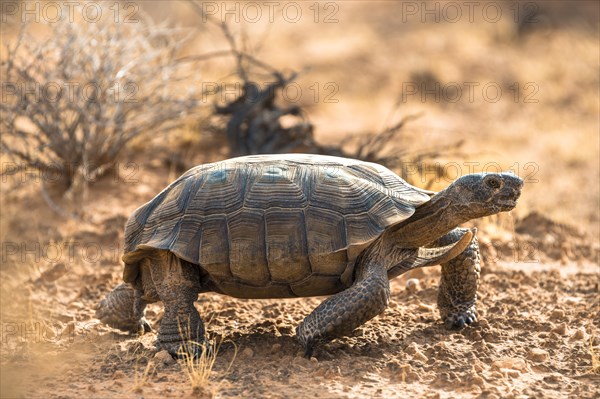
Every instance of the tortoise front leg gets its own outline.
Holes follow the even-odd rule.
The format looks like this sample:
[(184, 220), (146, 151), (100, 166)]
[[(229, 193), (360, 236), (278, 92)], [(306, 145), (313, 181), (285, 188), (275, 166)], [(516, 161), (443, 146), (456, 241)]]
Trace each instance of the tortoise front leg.
[[(442, 270), (438, 296), (438, 306), (441, 317), (447, 329), (460, 329), (476, 321), (476, 307), (477, 293), (480, 277), (480, 254), (478, 242), (476, 235), (476, 229), (472, 229), (473, 235), (471, 242), (463, 252), (449, 262), (441, 264)], [(456, 240), (458, 236), (464, 234), (466, 229), (457, 228), (436, 241), (436, 245), (445, 245)]]
[(390, 291), (386, 268), (382, 261), (363, 261), (357, 265), (357, 276), (354, 284), (349, 288), (328, 298), (323, 302), (310, 314), (304, 320), (297, 329), (297, 338), (305, 350), (305, 357), (310, 357), (316, 344), (349, 334), (356, 328), (384, 311), (389, 302)]

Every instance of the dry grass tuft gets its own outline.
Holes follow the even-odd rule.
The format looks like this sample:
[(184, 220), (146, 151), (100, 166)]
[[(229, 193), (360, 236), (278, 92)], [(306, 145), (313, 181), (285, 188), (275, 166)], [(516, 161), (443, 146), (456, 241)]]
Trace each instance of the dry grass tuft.
[(137, 367), (136, 368), (134, 376), (134, 381), (132, 391), (136, 393), (143, 393), (143, 388), (147, 386), (153, 374), (155, 373), (156, 367), (154, 363), (149, 360), (147, 364), (142, 373), (138, 372)]
[[(208, 398), (213, 398), (218, 391), (224, 380), (222, 377), (216, 384), (211, 384), (211, 377), (213, 374), (215, 364), (220, 347), (223, 341), (218, 342), (209, 340), (207, 334), (206, 339), (202, 344), (195, 341), (186, 341), (179, 351), (179, 364), (189, 380), (193, 393), (199, 397)], [(234, 354), (224, 374), (228, 373), (237, 355), (238, 348), (234, 345)], [(186, 336), (180, 325), (180, 335)], [(189, 332), (189, 325), (187, 329)]]

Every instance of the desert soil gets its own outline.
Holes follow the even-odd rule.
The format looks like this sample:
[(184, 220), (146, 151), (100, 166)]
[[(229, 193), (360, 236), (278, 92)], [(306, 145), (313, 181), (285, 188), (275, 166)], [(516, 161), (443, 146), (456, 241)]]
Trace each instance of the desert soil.
[[(202, 294), (196, 304), (218, 349), (211, 374), (201, 387), (193, 388), (184, 362), (174, 360), (155, 349), (156, 332), (134, 337), (101, 325), (94, 317), (94, 307), (122, 278), (123, 226), (128, 215), (181, 173), (169, 161), (179, 155), (187, 166), (224, 157), (227, 152), (208, 150), (201, 139), (189, 142), (190, 131), (136, 143), (122, 155), (123, 164), (90, 187), (80, 205), (86, 220), (68, 220), (52, 212), (39, 195), (39, 183), (20, 176), (2, 181), (0, 236), (1, 242), (1, 398), (80, 398), (188, 397), (247, 398), (405, 398), (600, 398), (599, 195), (598, 98), (598, 3), (582, 2), (579, 9), (558, 1), (546, 7), (540, 23), (520, 32), (510, 21), (448, 24), (418, 21), (398, 22), (393, 3), (350, 2), (340, 5), (338, 24), (323, 25), (303, 20), (296, 25), (282, 23), (274, 27), (260, 55), (280, 68), (300, 68), (308, 63), (314, 66), (301, 84), (339, 82), (339, 103), (305, 103), (320, 142), (334, 144), (347, 134), (382, 129), (400, 94), (401, 82), (429, 75), (442, 82), (462, 81), (499, 82), (503, 84), (537, 82), (539, 103), (531, 104), (504, 98), (496, 104), (485, 101), (410, 101), (399, 108), (401, 115), (425, 112), (401, 137), (401, 147), (419, 152), (433, 142), (446, 145), (465, 140), (461, 152), (444, 154), (438, 162), (493, 161), (507, 169), (514, 165), (523, 177), (530, 177), (516, 211), (470, 223), (479, 228), (483, 259), (477, 323), (459, 332), (446, 331), (438, 317), (436, 301), (439, 267), (414, 271), (391, 282), (390, 308), (348, 336), (320, 347), (311, 359), (304, 359), (294, 336), (295, 327), (323, 298), (276, 300), (239, 300), (214, 294)], [(157, 331), (163, 312), (160, 304), (150, 305), (146, 316)], [(173, 17), (190, 26), (195, 19), (180, 5)], [(259, 23), (248, 27), (249, 35), (263, 30)], [(137, 163), (133, 174), (125, 166), (129, 160)], [(195, 47), (210, 39), (199, 34)], [(441, 181), (431, 187), (438, 189), (448, 183)]]

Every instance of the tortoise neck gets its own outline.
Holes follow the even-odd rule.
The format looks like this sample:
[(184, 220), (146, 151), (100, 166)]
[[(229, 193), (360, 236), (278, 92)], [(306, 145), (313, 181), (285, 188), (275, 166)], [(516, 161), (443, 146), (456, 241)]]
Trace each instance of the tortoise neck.
[(418, 207), (412, 216), (398, 225), (390, 231), (389, 240), (390, 244), (404, 248), (411, 248), (420, 247), (431, 243), (438, 238), (446, 234), (459, 225), (470, 219), (464, 215), (462, 207), (451, 200), (444, 190), (434, 196), (426, 203)]

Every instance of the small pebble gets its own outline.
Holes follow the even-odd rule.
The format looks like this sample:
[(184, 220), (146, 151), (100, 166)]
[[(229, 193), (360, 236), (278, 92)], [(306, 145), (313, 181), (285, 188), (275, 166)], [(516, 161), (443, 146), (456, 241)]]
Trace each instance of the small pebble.
[(83, 309), (84, 307), (84, 305), (82, 303), (78, 301), (73, 301), (75, 302), (71, 302), (68, 306), (69, 309)]
[(415, 278), (411, 278), (406, 281), (406, 287), (408, 292), (412, 294), (413, 294), (420, 290), (421, 289), (419, 280)]
[(410, 343), (412, 344), (409, 344), (405, 351), (407, 354), (411, 354), (414, 360), (420, 361), (424, 363), (428, 361), (428, 357), (419, 349), (418, 345), (414, 342)]
[(562, 381), (562, 376), (559, 374), (554, 374), (546, 376), (543, 379), (545, 382), (554, 383), (554, 384), (559, 383)]
[(487, 320), (485, 319), (480, 319), (478, 322), (479, 326), (483, 329), (485, 329), (489, 328), (489, 324)]
[(516, 378), (519, 377), (520, 373), (518, 370), (507, 369), (506, 371), (506, 375), (512, 378)]
[(159, 362), (165, 365), (170, 365), (175, 363), (175, 361), (168, 351), (164, 350), (161, 350), (154, 355), (154, 359), (155, 359)]
[(278, 343), (275, 343), (271, 348), (271, 353), (276, 353), (280, 351), (282, 347), (282, 345)]
[(551, 331), (561, 336), (566, 336), (568, 333), (568, 327), (566, 323), (562, 323), (553, 329)]
[(420, 350), (416, 349), (413, 355), (413, 359), (418, 360), (416, 361), (426, 362), (428, 361), (428, 357), (423, 353)]
[(242, 352), (242, 357), (245, 358), (251, 358), (254, 354), (254, 353), (252, 349), (247, 347)]
[(585, 340), (586, 338), (586, 333), (584, 329), (582, 328), (578, 328), (572, 336), (572, 339), (579, 340)]
[(471, 382), (475, 385), (481, 388), (484, 388), (485, 386), (485, 380), (480, 376), (475, 376), (471, 378)]
[(434, 312), (435, 308), (433, 306), (425, 304), (426, 303), (420, 303), (418, 306), (418, 310), (424, 312)]
[(555, 320), (564, 318), (565, 314), (564, 310), (560, 309), (554, 309), (551, 314), (551, 319)]
[(566, 297), (564, 300), (565, 304), (570, 305), (575, 305), (581, 302), (581, 298), (575, 297)]
[(318, 359), (315, 357), (311, 357), (310, 360), (310, 362), (314, 364), (318, 364)]
[(529, 351), (528, 355), (528, 359), (529, 359), (535, 362), (543, 362), (548, 361), (550, 357), (548, 352), (542, 349), (538, 348), (533, 348)]
[(510, 369), (522, 371), (526, 371), (527, 366), (525, 361), (520, 358), (505, 358), (492, 362), (492, 369), (495, 370), (506, 369)]

